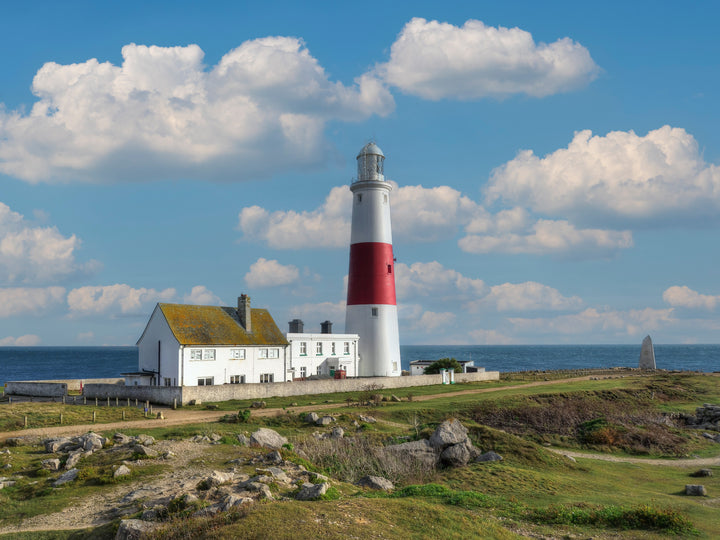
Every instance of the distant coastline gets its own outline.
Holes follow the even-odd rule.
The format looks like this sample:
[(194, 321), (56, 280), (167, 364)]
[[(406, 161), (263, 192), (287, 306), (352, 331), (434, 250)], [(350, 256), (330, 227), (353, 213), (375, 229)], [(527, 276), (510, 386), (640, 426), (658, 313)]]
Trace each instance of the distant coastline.
[[(402, 368), (407, 370), (411, 360), (453, 357), (462, 360), (472, 360), (477, 366), (496, 371), (568, 370), (638, 366), (640, 349), (639, 345), (471, 345), (401, 345)], [(137, 349), (133, 346), (84, 347), (64, 346), (59, 347), (41, 346), (37, 347), (0, 347), (0, 385), (11, 380), (27, 380), (117, 377), (122, 373), (137, 370)], [(655, 350), (658, 369), (712, 372), (720, 370), (720, 345), (656, 345)]]

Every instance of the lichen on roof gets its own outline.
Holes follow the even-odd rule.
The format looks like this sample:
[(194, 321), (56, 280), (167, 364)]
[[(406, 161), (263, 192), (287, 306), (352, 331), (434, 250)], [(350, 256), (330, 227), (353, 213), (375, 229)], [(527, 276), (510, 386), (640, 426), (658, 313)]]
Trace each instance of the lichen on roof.
[(251, 308), (251, 332), (247, 332), (240, 323), (236, 309), (231, 307), (205, 306), (160, 303), (158, 305), (175, 337), (181, 345), (288, 345), (287, 340), (277, 326), (269, 312), (265, 309)]

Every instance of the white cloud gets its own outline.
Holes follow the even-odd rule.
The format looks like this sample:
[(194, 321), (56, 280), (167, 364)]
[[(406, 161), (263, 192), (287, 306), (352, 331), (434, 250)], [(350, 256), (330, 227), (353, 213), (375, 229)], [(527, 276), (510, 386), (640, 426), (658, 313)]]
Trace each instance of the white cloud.
[(412, 300), (418, 297), (426, 297), (431, 295), (437, 300), (449, 300), (453, 299), (466, 301), (485, 293), (486, 287), (483, 281), (479, 279), (468, 278), (455, 270), (446, 268), (440, 263), (436, 261), (425, 263), (419, 262), (408, 265), (401, 263), (395, 264), (396, 274), (396, 289), (398, 298), (402, 300)]
[(25, 314), (40, 314), (49, 310), (64, 302), (65, 298), (65, 288), (61, 287), (49, 287), (47, 288), (0, 288), (0, 317), (7, 317)]
[(0, 201), (0, 282), (15, 283), (40, 283), (57, 281), (74, 275), (96, 271), (100, 265), (96, 260), (82, 265), (75, 260), (75, 253), (80, 245), (80, 240), (74, 235), (65, 238), (55, 227), (35, 227), (20, 214), (11, 210), (8, 206)]
[(309, 212), (283, 211), (270, 212), (257, 206), (243, 208), (239, 215), (239, 228), (246, 238), (265, 241), (270, 247), (282, 249), (300, 249), (310, 247), (326, 247), (335, 248), (348, 246), (350, 238), (350, 217), (352, 197), (347, 186), (333, 188), (320, 208)]
[(298, 281), (300, 274), (298, 268), (293, 265), (282, 265), (276, 260), (268, 260), (264, 258), (259, 258), (256, 262), (251, 265), (249, 271), (245, 276), (245, 280), (248, 286), (260, 288), (287, 285)]
[(183, 303), (195, 305), (220, 305), (222, 300), (204, 286), (199, 285), (193, 287), (190, 293), (183, 297)]
[(11, 336), (0, 339), (0, 346), (21, 346), (25, 347), (30, 346), (36, 346), (40, 344), (41, 340), (39, 336), (31, 334), (27, 334), (16, 338)]
[[(347, 186), (333, 187), (323, 205), (313, 211), (280, 211), (270, 212), (258, 206), (244, 207), (239, 214), (239, 228), (247, 239), (266, 241), (268, 246), (279, 249), (326, 248), (348, 248), (350, 239), (350, 224), (352, 208), (352, 196)], [(454, 236), (461, 225), (470, 222), (479, 209), (476, 203), (456, 190), (447, 186), (428, 188), (421, 186), (409, 186), (399, 187), (395, 182), (390, 182), (393, 188), (390, 200), (392, 209), (393, 238), (416, 242), (428, 242)]]
[(582, 87), (597, 76), (599, 69), (585, 48), (567, 37), (549, 44), (535, 43), (531, 34), (518, 28), (490, 27), (477, 20), (469, 20), (461, 27), (414, 17), (405, 26), (391, 48), (390, 60), (376, 69), (386, 81), (406, 93), (434, 100), (449, 98), (468, 100), (486, 97), (501, 97), (521, 93), (536, 97), (541, 97)]
[(431, 311), (425, 311), (415, 324), (415, 327), (424, 331), (433, 331), (443, 327), (446, 327), (454, 323), (457, 317), (455, 313), (449, 312), (436, 313)]
[(546, 310), (573, 310), (582, 307), (583, 303), (582, 299), (576, 296), (570, 297), (563, 296), (557, 289), (535, 282), (526, 282), (516, 284), (508, 283), (492, 286), (489, 293), (478, 303), (493, 306), (499, 311), (523, 311)]
[(704, 309), (710, 311), (714, 310), (720, 303), (720, 295), (707, 295), (699, 293), (686, 286), (671, 286), (663, 292), (663, 300), (668, 304), (674, 307), (695, 308)]
[(342, 301), (335, 303), (330, 302), (314, 303), (309, 303), (292, 306), (288, 311), (290, 319), (299, 318), (305, 322), (305, 332), (320, 332), (320, 321), (329, 320), (334, 323), (333, 332), (337, 333), (341, 332), (340, 328), (344, 328), (346, 311), (346, 301)]
[(282, 170), (316, 166), (326, 157), (328, 146), (323, 137), (324, 124), (330, 120), (356, 121), (374, 114), (386, 115), (395, 108), (393, 98), (383, 84), (369, 73), (357, 78), (350, 87), (331, 80), (300, 39), (289, 37), (268, 37), (248, 41), (224, 55), (217, 65), (209, 69), (203, 63), (204, 52), (196, 45), (164, 47), (129, 44), (122, 48), (123, 63), (119, 66), (91, 59), (78, 64), (62, 65), (49, 61), (36, 74), (31, 89), (38, 99), (29, 113), (0, 110), (0, 172), (35, 183), (77, 180), (96, 182), (166, 178), (174, 176), (236, 180), (268, 176)]
[(579, 223), (605, 223), (609, 218), (625, 224), (647, 221), (669, 222), (674, 219), (701, 219), (716, 216), (720, 205), (720, 167), (704, 163), (695, 138), (681, 128), (664, 126), (641, 137), (632, 132), (611, 132), (604, 136), (593, 136), (589, 130), (577, 132), (569, 146), (539, 158), (530, 150), (521, 151), (515, 158), (493, 171), (487, 191), (488, 201), (500, 200), (524, 206), (540, 213), (568, 217)]
[(494, 234), (469, 234), (458, 241), (459, 248), (469, 253), (503, 253), (518, 254), (522, 253), (542, 255), (551, 254), (578, 257), (586, 257), (609, 256), (621, 249), (633, 247), (633, 240), (631, 231), (619, 231), (600, 229), (579, 229), (566, 220), (553, 220), (541, 219), (520, 232), (501, 232)]
[(613, 310), (600, 310), (596, 308), (587, 308), (583, 312), (550, 318), (509, 318), (508, 321), (514, 325), (517, 331), (542, 334), (575, 335), (586, 334), (601, 338), (607, 336), (637, 335), (653, 331), (676, 322), (673, 316), (673, 309), (656, 309), (648, 308), (640, 310), (617, 311)]
[(142, 314), (147, 315), (151, 306), (157, 302), (172, 300), (176, 295), (175, 289), (170, 288), (160, 291), (153, 289), (141, 288), (137, 289), (125, 284), (115, 284), (107, 286), (86, 286), (71, 290), (68, 294), (67, 299), (71, 315), (117, 314), (128, 315)]
[(496, 330), (474, 329), (469, 332), (469, 334), (472, 343), (484, 345), (506, 345), (519, 343), (516, 339), (508, 336)]

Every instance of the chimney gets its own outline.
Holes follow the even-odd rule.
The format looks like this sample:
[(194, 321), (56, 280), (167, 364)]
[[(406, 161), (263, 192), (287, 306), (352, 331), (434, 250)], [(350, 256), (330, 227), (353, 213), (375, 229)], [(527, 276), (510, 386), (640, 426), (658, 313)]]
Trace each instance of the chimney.
[(289, 322), (289, 333), (303, 333), (304, 329), (304, 324), (302, 320), (298, 319), (293, 319), (293, 320)]
[(321, 323), (321, 333), (324, 334), (332, 334), (332, 322), (328, 320), (327, 320)]
[(238, 307), (237, 312), (240, 323), (243, 327), (248, 333), (252, 332), (251, 318), (251, 314), (250, 297), (243, 293), (238, 299)]

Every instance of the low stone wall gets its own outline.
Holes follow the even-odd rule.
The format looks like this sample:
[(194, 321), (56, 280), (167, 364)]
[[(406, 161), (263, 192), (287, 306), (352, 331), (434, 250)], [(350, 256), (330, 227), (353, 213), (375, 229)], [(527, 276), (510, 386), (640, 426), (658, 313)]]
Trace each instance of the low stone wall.
[(183, 404), (183, 387), (145, 386), (131, 386), (111, 384), (86, 384), (83, 391), (83, 395), (89, 399), (99, 398), (100, 399), (115, 398), (137, 400), (142, 402), (147, 401), (156, 404), (172, 406), (176, 401), (177, 405)]
[[(128, 399), (170, 406), (175, 405), (185, 405), (194, 400), (205, 402), (250, 399), (264, 399), (268, 398), (366, 390), (371, 386), (380, 389), (392, 389), (442, 384), (442, 375), (419, 375), (415, 376), (353, 378), (347, 379), (325, 379), (264, 384), (234, 384), (190, 387), (136, 386), (125, 386), (122, 379), (99, 379), (106, 382), (92, 382), (83, 379), (83, 396), (89, 399)], [(7, 383), (6, 394), (51, 397), (60, 397), (66, 395), (71, 382), (80, 388), (80, 380), (44, 382), (35, 381)], [(495, 371), (488, 372), (484, 371), (474, 373), (456, 373), (455, 378), (456, 383), (499, 380), (499, 372)]]
[[(442, 375), (419, 375), (417, 376), (354, 378), (346, 379), (327, 379), (261, 384), (227, 385), (187, 387), (182, 387), (182, 403), (186, 404), (193, 400), (200, 400), (204, 402), (223, 401), (235, 399), (263, 399), (273, 397), (280, 397), (341, 392), (360, 391), (367, 389), (370, 385), (374, 385), (379, 389), (391, 389), (442, 384)], [(455, 374), (456, 383), (499, 380), (499, 372), (495, 371), (484, 372)]]
[(5, 395), (11, 396), (13, 395), (24, 396), (47, 397), (61, 397), (67, 395), (68, 386), (66, 382), (52, 382), (30, 381), (12, 381), (5, 384)]

